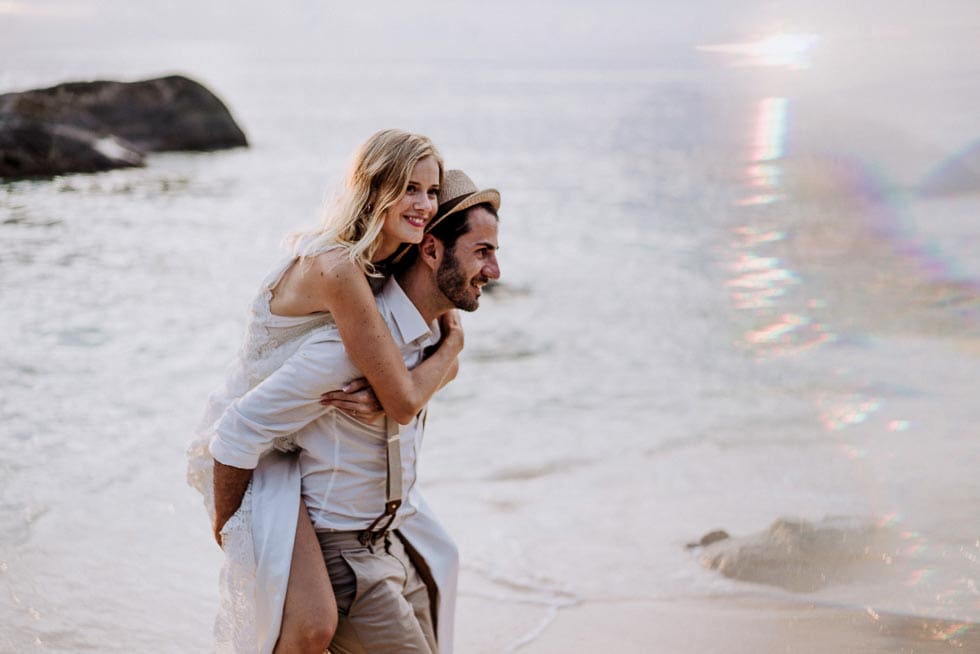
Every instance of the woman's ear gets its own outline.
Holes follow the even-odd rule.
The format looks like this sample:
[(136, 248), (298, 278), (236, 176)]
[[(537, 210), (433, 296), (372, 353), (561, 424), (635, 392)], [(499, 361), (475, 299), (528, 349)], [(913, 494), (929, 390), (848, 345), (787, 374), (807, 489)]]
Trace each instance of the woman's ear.
[(442, 259), (443, 251), (443, 244), (431, 234), (425, 234), (419, 245), (419, 251), (421, 259), (434, 270), (438, 269)]

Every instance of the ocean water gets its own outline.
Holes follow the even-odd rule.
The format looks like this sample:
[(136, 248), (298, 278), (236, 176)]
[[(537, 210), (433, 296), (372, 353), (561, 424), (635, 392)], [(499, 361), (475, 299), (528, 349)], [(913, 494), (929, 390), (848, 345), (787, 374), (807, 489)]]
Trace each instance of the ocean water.
[[(0, 2), (0, 92), (93, 78), (135, 79), (179, 71), (201, 80), (224, 98), (250, 137), (251, 148), (206, 154), (158, 154), (141, 169), (0, 184), (0, 652), (207, 652), (220, 562), (199, 498), (184, 483), (183, 450), (208, 394), (238, 346), (246, 308), (285, 231), (310, 224), (354, 147), (377, 128), (397, 126), (431, 135), (451, 166), (501, 190), (501, 284), (466, 321), (467, 343), (459, 378), (433, 401), (421, 475), (429, 499), (458, 540), (463, 558), (457, 646), (463, 652), (520, 651), (566, 606), (616, 600), (753, 594), (973, 623), (980, 620), (980, 482), (977, 475), (980, 378), (980, 166), (976, 154), (980, 105), (980, 13), (971, 2), (827, 5), (702, 2), (667, 8), (638, 3), (503, 3), (493, 12), (443, 2), (338, 9), (319, 2), (172, 4), (150, 11), (116, 0), (66, 2)], [(835, 515), (888, 537), (883, 549), (868, 540), (866, 557), (835, 562), (848, 576), (806, 592), (730, 579), (706, 568), (685, 544), (718, 527), (738, 536), (760, 532), (782, 516), (816, 523)]]

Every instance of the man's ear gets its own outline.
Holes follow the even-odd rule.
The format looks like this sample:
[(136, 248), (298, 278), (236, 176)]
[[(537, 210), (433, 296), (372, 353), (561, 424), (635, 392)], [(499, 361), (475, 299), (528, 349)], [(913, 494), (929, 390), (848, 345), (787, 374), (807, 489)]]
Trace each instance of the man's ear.
[(444, 251), (444, 247), (441, 241), (430, 234), (425, 234), (419, 245), (419, 257), (435, 271), (441, 263)]

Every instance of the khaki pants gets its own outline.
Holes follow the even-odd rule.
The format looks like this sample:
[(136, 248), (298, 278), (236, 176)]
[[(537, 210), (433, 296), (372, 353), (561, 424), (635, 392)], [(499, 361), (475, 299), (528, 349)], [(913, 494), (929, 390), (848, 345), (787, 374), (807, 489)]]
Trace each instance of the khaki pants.
[(317, 534), (337, 601), (339, 616), (338, 628), (329, 650), (334, 654), (399, 654), (403, 653), (438, 654), (430, 610), (428, 590), (407, 555), (400, 539), (392, 533), (370, 546), (364, 546), (357, 540), (358, 532), (318, 532)]

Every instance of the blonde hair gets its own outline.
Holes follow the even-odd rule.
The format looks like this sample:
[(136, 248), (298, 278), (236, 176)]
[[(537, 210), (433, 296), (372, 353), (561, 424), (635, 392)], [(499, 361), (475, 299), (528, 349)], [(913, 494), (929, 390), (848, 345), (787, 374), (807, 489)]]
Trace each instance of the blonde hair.
[(387, 129), (374, 133), (355, 152), (340, 190), (323, 214), (319, 228), (290, 235), (287, 240), (294, 254), (300, 257), (312, 257), (335, 245), (343, 247), (352, 261), (359, 265), (368, 275), (377, 275), (372, 259), (379, 247), (386, 211), (404, 195), (414, 167), (420, 160), (432, 156), (438, 164), (440, 184), (443, 176), (443, 160), (430, 138), (396, 129)]

